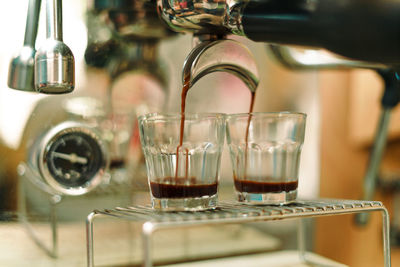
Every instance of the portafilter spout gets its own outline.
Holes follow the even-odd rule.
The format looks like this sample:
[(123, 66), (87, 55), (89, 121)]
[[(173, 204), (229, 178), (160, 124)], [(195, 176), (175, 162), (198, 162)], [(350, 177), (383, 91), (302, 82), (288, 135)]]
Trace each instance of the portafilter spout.
[(74, 68), (75, 63), (73, 54), (67, 45), (63, 42), (62, 25), (62, 0), (46, 0), (46, 7), (47, 39), (37, 52), (35, 58), (35, 87), (38, 92), (50, 94), (61, 94), (73, 91), (75, 84), (75, 72)]
[(237, 41), (229, 39), (221, 39), (211, 40), (211, 39), (200, 42), (190, 53), (184, 62), (182, 78), (184, 84), (188, 84), (189, 88), (193, 86), (201, 77), (213, 72), (227, 72), (232, 74), (241, 79), (252, 93), (254, 93), (259, 83), (259, 77), (256, 63), (252, 54), (247, 47)]

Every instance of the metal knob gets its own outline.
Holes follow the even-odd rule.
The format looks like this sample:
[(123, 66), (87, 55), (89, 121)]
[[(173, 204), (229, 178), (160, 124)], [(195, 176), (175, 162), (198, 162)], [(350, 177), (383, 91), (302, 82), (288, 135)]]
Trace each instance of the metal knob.
[(24, 44), (22, 48), (12, 59), (10, 63), (9, 69), (8, 82), (8, 87), (15, 89), (26, 91), (35, 91), (34, 84), (34, 71), (35, 47), (34, 49), (37, 34), (39, 13), (40, 13), (41, 0), (30, 0), (29, 2), (25, 33)]
[(62, 0), (46, 0), (46, 10), (47, 38), (42, 47), (37, 52), (35, 58), (35, 87), (38, 92), (49, 94), (61, 94), (73, 91), (75, 84), (74, 61), (74, 57), (71, 51), (67, 45), (63, 43), (62, 32)]

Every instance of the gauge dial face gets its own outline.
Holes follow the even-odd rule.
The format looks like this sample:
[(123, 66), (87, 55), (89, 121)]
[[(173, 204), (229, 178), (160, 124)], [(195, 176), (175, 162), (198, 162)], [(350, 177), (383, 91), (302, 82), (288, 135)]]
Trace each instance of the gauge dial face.
[(78, 127), (74, 127), (61, 130), (51, 137), (46, 143), (41, 155), (41, 168), (44, 178), (53, 188), (62, 193), (77, 195), (85, 193), (99, 183), (106, 166), (106, 159), (104, 147), (97, 136), (87, 128)]
[(49, 171), (56, 181), (63, 185), (70, 187), (84, 186), (89, 181), (93, 178), (102, 165), (103, 160), (101, 148), (93, 138), (83, 133), (68, 133), (58, 138), (50, 147), (45, 160), (48, 162)]

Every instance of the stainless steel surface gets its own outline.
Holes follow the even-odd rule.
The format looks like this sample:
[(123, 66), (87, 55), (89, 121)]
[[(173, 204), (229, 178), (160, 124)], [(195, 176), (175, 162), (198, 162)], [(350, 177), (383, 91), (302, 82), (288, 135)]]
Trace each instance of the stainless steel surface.
[(327, 69), (359, 68), (377, 69), (384, 68), (384, 65), (383, 65), (361, 61), (350, 60), (342, 57), (340, 57), (326, 51), (320, 50), (302, 50), (287, 46), (275, 45), (271, 45), (273, 44), (267, 46), (270, 51), (275, 58), (283, 65), (288, 68), (297, 70)]
[(244, 34), (242, 23), (242, 10), (249, 0), (185, 0), (181, 1), (177, 0), (170, 1), (166, 0), (157, 0), (157, 4), (160, 11), (161, 18), (165, 20), (168, 25), (174, 30), (180, 32), (191, 32), (201, 34), (207, 33), (222, 34), (232, 33), (243, 36)]
[(47, 38), (44, 44), (38, 50), (35, 57), (35, 87), (38, 92), (50, 94), (62, 94), (72, 92), (75, 86), (75, 61), (72, 52), (67, 45), (63, 43), (62, 26), (62, 0), (46, 0), (46, 14)]
[(160, 11), (161, 18), (165, 20), (168, 25), (175, 31), (189, 31), (197, 33), (226, 33), (229, 31), (223, 26), (224, 22), (224, 18), (227, 13), (226, 10), (228, 6), (225, 0), (220, 1), (216, 0), (204, 1), (206, 0), (186, 0), (180, 1), (176, 0), (172, 1), (164, 0), (158, 0), (157, 4)]
[(61, 41), (63, 40), (62, 25), (62, 0), (49, 0), (51, 1), (46, 1), (46, 22), (47, 34), (47, 38), (50, 38)]
[(191, 88), (201, 77), (213, 72), (227, 72), (231, 73), (239, 78), (244, 82), (251, 92), (255, 92), (259, 82), (257, 66), (251, 52), (242, 44), (234, 40), (225, 39), (209, 40), (201, 42), (193, 49), (184, 62), (182, 77), (182, 83), (189, 82)]
[(28, 10), (25, 33), (24, 43), (22, 48), (11, 60), (9, 68), (8, 79), (8, 87), (11, 88), (26, 91), (35, 91), (34, 84), (34, 62), (36, 50), (35, 49), (35, 44), (37, 33), (39, 16), (40, 12), (41, 0), (30, 0), (29, 3)]
[[(182, 228), (203, 225), (213, 225), (255, 222), (310, 217), (380, 211), (383, 219), (382, 228), (383, 242), (384, 264), (385, 267), (391, 266), (389, 234), (389, 216), (387, 211), (381, 202), (372, 201), (339, 200), (333, 199), (322, 199), (320, 200), (302, 201), (286, 206), (260, 206), (240, 205), (234, 202), (220, 202), (218, 209), (201, 212), (156, 212), (149, 205), (143, 206), (118, 207), (113, 209), (101, 210), (94, 210), (87, 218), (86, 223), (87, 245), (87, 265), (90, 267), (94, 266), (94, 253), (93, 248), (94, 244), (93, 231), (93, 226), (95, 218), (102, 216), (106, 216), (113, 217), (124, 220), (135, 221), (142, 224), (142, 231), (144, 266), (148, 267), (153, 266), (151, 251), (152, 244), (151, 239), (153, 233), (161, 229)], [(302, 257), (306, 258), (304, 248), (300, 245), (300, 251)]]
[(243, 9), (247, 4), (250, 0), (226, 0), (227, 4), (226, 11), (226, 15), (224, 19), (224, 26), (229, 29), (232, 33), (236, 35), (243, 36), (245, 35), (242, 22)]

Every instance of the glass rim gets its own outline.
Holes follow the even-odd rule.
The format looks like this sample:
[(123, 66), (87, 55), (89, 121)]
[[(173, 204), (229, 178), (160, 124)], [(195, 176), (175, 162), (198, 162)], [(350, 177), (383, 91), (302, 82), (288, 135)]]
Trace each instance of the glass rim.
[(307, 116), (307, 114), (302, 112), (288, 111), (282, 111), (278, 112), (260, 112), (242, 113), (226, 114), (226, 119), (228, 120), (232, 118), (245, 117), (249, 117), (250, 115), (255, 116), (275, 117), (299, 117), (306, 118)]
[[(165, 113), (159, 112), (155, 112), (153, 113), (149, 113), (141, 115), (138, 118), (139, 121), (148, 120), (165, 119), (172, 118), (177, 119), (181, 119), (182, 113), (180, 112), (171, 112)], [(223, 119), (225, 118), (227, 114), (225, 113), (199, 113), (185, 112), (185, 120), (196, 119), (201, 119), (208, 118), (215, 119), (219, 118)]]

